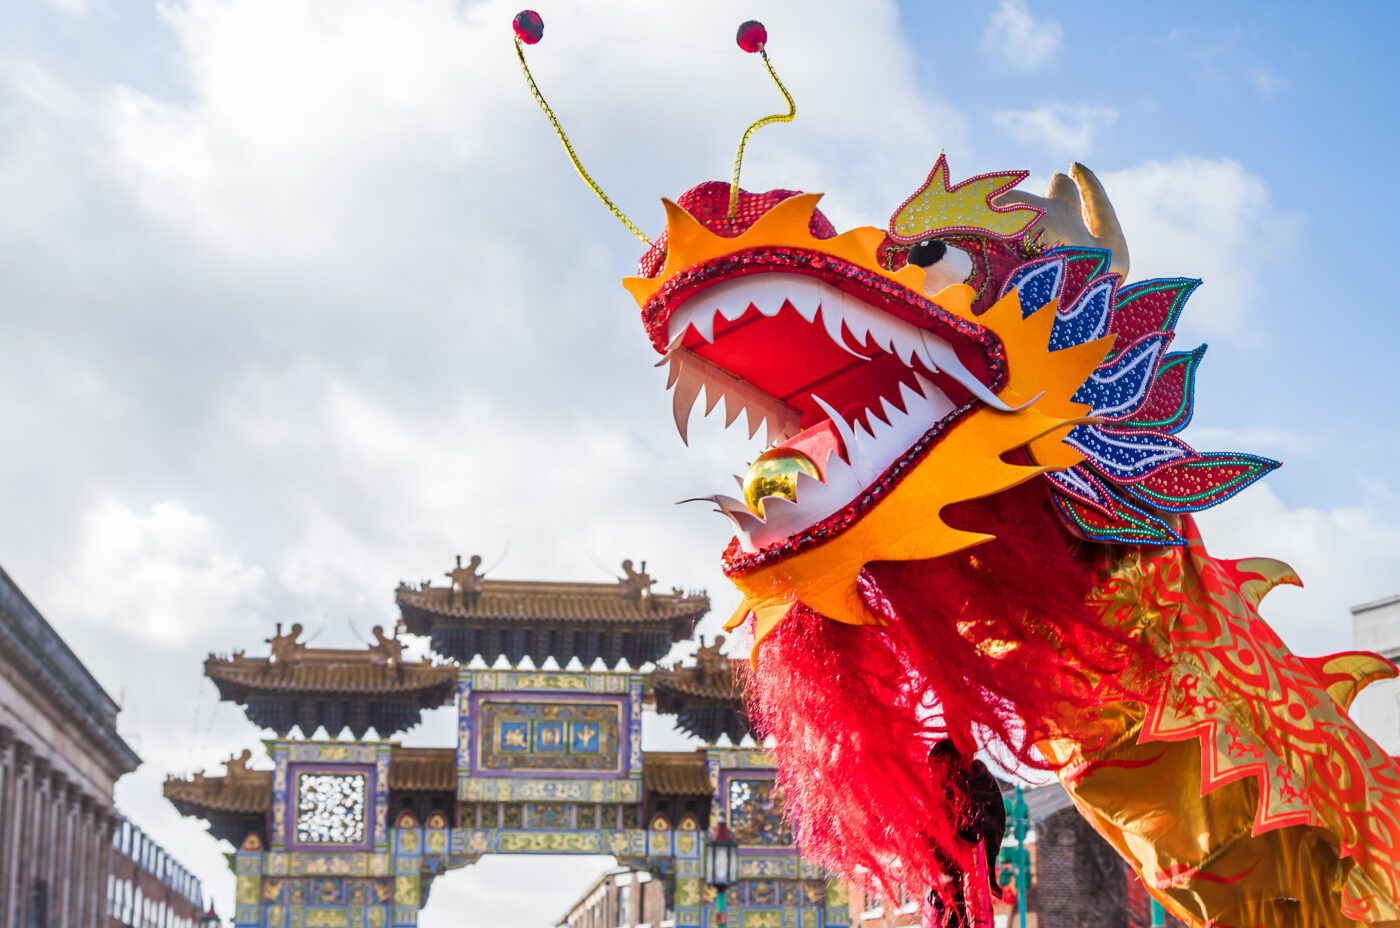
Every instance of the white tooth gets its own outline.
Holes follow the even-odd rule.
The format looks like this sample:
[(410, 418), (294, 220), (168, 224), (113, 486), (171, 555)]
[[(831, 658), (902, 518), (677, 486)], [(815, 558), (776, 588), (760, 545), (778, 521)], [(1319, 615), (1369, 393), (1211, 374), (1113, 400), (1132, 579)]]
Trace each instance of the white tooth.
[(842, 334), (842, 312), (837, 298), (830, 290), (823, 292), (820, 310), (820, 320), (830, 340), (844, 347), (845, 343)]
[(887, 398), (881, 397), (880, 405), (883, 411), (883, 417), (891, 428), (897, 427), (900, 423), (909, 418), (908, 414), (900, 412), (898, 408)]
[(718, 404), (721, 399), (725, 395), (723, 389), (715, 382), (707, 377), (705, 381), (705, 406), (704, 415), (708, 417)]
[(833, 291), (837, 296), (842, 312), (841, 316), (842, 322), (851, 335), (854, 343), (861, 345), (868, 345), (868, 339), (877, 324), (873, 314), (866, 312), (861, 304), (854, 300), (847, 301), (843, 299), (838, 291)]
[(737, 319), (747, 311), (752, 300), (750, 293), (751, 283), (741, 278), (714, 285), (695, 298), (704, 301), (704, 305), (711, 309), (712, 314), (717, 314), (730, 321)]
[[(673, 363), (673, 353), (680, 349), (684, 339), (684, 330), (671, 339), (664, 354), (660, 360), (654, 364), (654, 368)], [(671, 383), (668, 382), (668, 389)]]
[(725, 428), (728, 428), (736, 420), (738, 416), (745, 408), (741, 398), (737, 395), (725, 393)]
[(714, 329), (717, 312), (705, 306), (692, 322), (692, 326), (706, 343), (714, 343)]
[(822, 301), (824, 287), (819, 281), (799, 275), (792, 275), (788, 284), (788, 299), (794, 309), (805, 322), (812, 323)]
[(845, 444), (849, 445), (853, 441), (854, 437), (850, 427), (841, 415), (825, 401), (815, 394), (810, 394), (813, 401), (818, 404), (827, 415)]
[(915, 376), (925, 407), (929, 410), (930, 426), (948, 415), (956, 408), (950, 398), (939, 388), (916, 371)]
[[(835, 327), (836, 334), (831, 338), (837, 345), (849, 354), (858, 359), (868, 362), (872, 358), (851, 348), (844, 334), (845, 326), (844, 320), (838, 315), (834, 315)], [(827, 325), (828, 335), (832, 330), (832, 325)]]
[(763, 421), (768, 421), (770, 435), (796, 434), (800, 417), (795, 409), (717, 366), (682, 348), (672, 352), (669, 357), (668, 386), (674, 385), (673, 412), (683, 439), (687, 438), (687, 422), (692, 408), (702, 387), (705, 393), (705, 415), (709, 415), (722, 398), (725, 402), (726, 426), (733, 423), (740, 411), (747, 411), (751, 438)]
[(765, 416), (767, 446), (774, 446), (779, 442), (792, 437), (800, 432), (800, 424), (795, 417), (785, 417), (785, 421), (781, 421), (773, 415)]
[(755, 518), (748, 509), (746, 503), (739, 499), (721, 494), (708, 498), (723, 510), (731, 512), (737, 512), (749, 514), (751, 518)]
[(695, 402), (704, 383), (698, 372), (685, 366), (679, 359), (670, 368), (671, 378), (675, 385), (675, 391), (673, 395), (673, 414), (678, 431), (684, 444), (688, 445), (688, 421)]
[(953, 377), (985, 404), (1002, 411), (1015, 411), (1001, 400), (984, 384), (973, 376), (961, 362), (950, 344), (926, 332), (921, 333), (925, 347), (937, 368)]
[(906, 366), (913, 367), (914, 359), (922, 352), (922, 338), (918, 330), (911, 326), (897, 328), (892, 347), (893, 351)]
[(800, 472), (796, 479), (797, 504), (791, 504), (785, 500), (773, 504), (763, 524), (754, 531), (750, 540), (755, 550), (781, 540), (839, 511), (858, 495), (861, 488), (853, 471), (843, 460), (833, 454), (826, 469), (826, 481), (818, 480)]
[(761, 281), (755, 292), (754, 303), (762, 314), (769, 317), (776, 316), (790, 297), (792, 275), (772, 275)]

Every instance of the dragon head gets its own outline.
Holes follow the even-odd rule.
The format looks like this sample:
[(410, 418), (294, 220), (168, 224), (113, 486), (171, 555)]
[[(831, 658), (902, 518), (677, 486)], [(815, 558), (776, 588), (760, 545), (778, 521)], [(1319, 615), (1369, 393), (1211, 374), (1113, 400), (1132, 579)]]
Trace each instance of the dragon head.
[(739, 194), (732, 218), (728, 183), (705, 182), (665, 205), (668, 227), (624, 284), (638, 302), (649, 338), (668, 368), (676, 424), (684, 440), (691, 411), (703, 391), (707, 415), (723, 401), (726, 426), (741, 420), (766, 445), (738, 481), (743, 493), (708, 497), (737, 529), (724, 568), (746, 597), (729, 625), (754, 617), (757, 643), (799, 602), (840, 623), (880, 624), (856, 583), (865, 563), (940, 558), (988, 539), (945, 522), (944, 509), (1042, 477), (1066, 521), (1081, 535), (1100, 542), (1181, 543), (1166, 514), (1203, 508), (1244, 487), (1277, 464), (1249, 455), (1199, 455), (1173, 436), (1189, 421), (1194, 371), (1204, 350), (1171, 354), (1172, 326), (1197, 280), (1160, 280), (1123, 287), (1127, 248), (1103, 186), (1082, 164), (1054, 178), (1047, 198), (1013, 191), (1025, 172), (991, 173), (953, 184), (942, 155), (925, 182), (895, 211), (886, 228), (861, 227), (839, 234), (817, 207), (820, 195), (784, 190)]
[[(726, 427), (741, 421), (757, 447), (735, 494), (706, 496), (735, 527), (723, 567), (744, 597), (727, 627), (753, 622), (755, 720), (774, 740), (781, 778), (796, 806), (802, 848), (847, 872), (875, 872), (933, 887), (941, 865), (931, 846), (952, 847), (950, 823), (891, 830), (890, 821), (932, 822), (944, 804), (942, 788), (908, 774), (932, 740), (946, 735), (965, 752), (997, 742), (1023, 763), (1036, 763), (1037, 746), (1063, 733), (1066, 710), (1095, 706), (1094, 686), (1133, 659), (1150, 669), (1153, 658), (1087, 607), (1097, 571), (1122, 546), (1184, 545), (1182, 516), (1225, 500), (1278, 465), (1253, 454), (1198, 453), (1176, 436), (1192, 418), (1195, 372), (1205, 349), (1171, 352), (1174, 325), (1198, 281), (1179, 277), (1126, 284), (1127, 247), (1103, 185), (1081, 164), (1054, 178), (1044, 198), (1014, 190), (1026, 172), (992, 173), (954, 182), (944, 156), (884, 225), (838, 231), (818, 208), (820, 194), (792, 191), (744, 192), (738, 178), (743, 147), (756, 127), (795, 116), (795, 105), (768, 62), (761, 25), (746, 22), (738, 43), (761, 57), (789, 104), (788, 112), (758, 120), (744, 133), (731, 182), (705, 182), (664, 203), (667, 228), (653, 243), (597, 187), (554, 122), (575, 167), (614, 214), (650, 247), (626, 284), (667, 376), (681, 438), (702, 393), (706, 415), (723, 403)], [(517, 51), (539, 37), (518, 27)]]

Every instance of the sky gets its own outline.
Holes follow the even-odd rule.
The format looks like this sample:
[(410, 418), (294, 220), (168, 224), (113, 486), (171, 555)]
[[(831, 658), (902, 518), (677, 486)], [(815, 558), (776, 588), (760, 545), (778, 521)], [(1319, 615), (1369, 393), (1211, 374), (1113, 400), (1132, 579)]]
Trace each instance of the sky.
[[(480, 553), (497, 577), (601, 580), (624, 558), (645, 559), (660, 584), (709, 589), (715, 608), (700, 630), (711, 635), (737, 602), (717, 566), (728, 532), (719, 516), (671, 502), (715, 490), (753, 451), (714, 423), (692, 423), (689, 451), (674, 434), (662, 375), (619, 282), (641, 251), (577, 180), (521, 82), (508, 36), (514, 4), (449, 0), (6, 0), (0, 17), (0, 561), (123, 707), (119, 728), (146, 761), (118, 786), (119, 806), (202, 878), (227, 913), (233, 889), (220, 845), (160, 798), (163, 777), (209, 768), (264, 737), (200, 675), (207, 653), (260, 648), (276, 623), (302, 622), (321, 646), (357, 646), (373, 624), (393, 625), (396, 582), (441, 575), (456, 554)], [(1308, 587), (1272, 594), (1265, 614), (1300, 654), (1350, 646), (1348, 606), (1400, 592), (1396, 315), (1383, 281), (1399, 202), (1386, 170), (1397, 139), (1391, 47), (1400, 7), (1304, 3), (874, 2), (538, 2), (547, 34), (530, 55), (536, 75), (592, 171), (623, 209), (654, 234), (663, 224), (658, 198), (728, 174), (734, 143), (751, 119), (780, 107), (757, 62), (734, 47), (735, 25), (754, 16), (767, 23), (771, 57), (799, 102), (798, 122), (763, 130), (749, 146), (744, 185), (826, 191), (823, 207), (839, 227), (883, 224), (945, 149), (955, 175), (1026, 167), (1033, 192), (1074, 159), (1097, 170), (1117, 206), (1131, 249), (1134, 276), (1202, 276), (1178, 331), (1177, 348), (1209, 341), (1189, 441), (1202, 450), (1254, 451), (1284, 459), (1285, 468), (1200, 521), (1214, 554), (1278, 556), (1297, 567)], [(606, 861), (499, 857), (436, 881), (422, 925), (552, 924)], [(436, 710), (405, 742), (449, 745), (451, 710)], [(646, 748), (682, 744), (661, 718), (648, 720)]]

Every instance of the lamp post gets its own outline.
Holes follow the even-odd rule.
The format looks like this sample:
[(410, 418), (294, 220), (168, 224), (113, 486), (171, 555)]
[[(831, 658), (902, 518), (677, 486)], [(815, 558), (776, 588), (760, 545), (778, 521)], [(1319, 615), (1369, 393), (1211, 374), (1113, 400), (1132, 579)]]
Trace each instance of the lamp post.
[(222, 922), (215, 908), (211, 898), (207, 910), (200, 921), (200, 928), (222, 928)]
[(719, 928), (724, 928), (727, 923), (727, 906), (726, 891), (738, 880), (738, 849), (725, 822), (721, 821), (717, 826), (713, 837), (706, 848), (705, 867), (706, 884), (716, 889), (715, 913), (714, 924)]
[(1014, 880), (1017, 906), (1017, 920), (1020, 928), (1026, 928), (1028, 919), (1027, 900), (1031, 874), (1031, 865), (1029, 852), (1025, 846), (1030, 824), (1029, 812), (1022, 787), (1017, 785), (1011, 799), (1003, 799), (1007, 813), (1007, 837), (1014, 839), (1014, 845), (1009, 842), (1003, 845), (999, 855), (1000, 861), (1006, 868), (1003, 872), (1002, 886)]

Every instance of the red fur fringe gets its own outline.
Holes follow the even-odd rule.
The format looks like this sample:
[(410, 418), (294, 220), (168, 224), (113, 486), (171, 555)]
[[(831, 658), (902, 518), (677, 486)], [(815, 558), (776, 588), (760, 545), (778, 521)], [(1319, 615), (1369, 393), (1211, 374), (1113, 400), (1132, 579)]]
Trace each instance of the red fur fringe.
[(957, 793), (927, 762), (931, 744), (949, 737), (966, 758), (988, 747), (1002, 764), (1048, 770), (1051, 765), (1035, 751), (1035, 742), (1067, 733), (1062, 724), (1098, 704), (1095, 679), (1152, 658), (1146, 648), (1105, 627), (1085, 602), (1095, 577), (1091, 556), (1061, 525), (1038, 483), (949, 511), (950, 524), (995, 535), (997, 539), (958, 555), (930, 561), (870, 564), (859, 578), (863, 599), (888, 622), (884, 627), (856, 627), (830, 621), (800, 605), (760, 644), (748, 689), (756, 729), (774, 738), (780, 779), (804, 854), (894, 899), (901, 885), (919, 896), (942, 884), (946, 860), (965, 860), (970, 849), (955, 839), (955, 825), (966, 812), (949, 801)]

